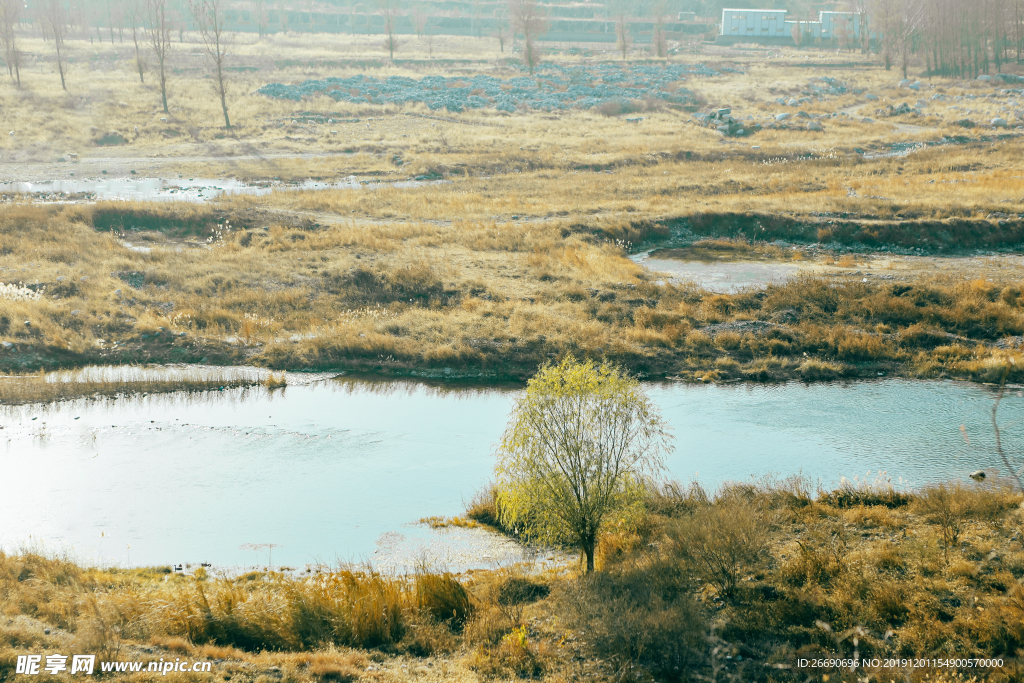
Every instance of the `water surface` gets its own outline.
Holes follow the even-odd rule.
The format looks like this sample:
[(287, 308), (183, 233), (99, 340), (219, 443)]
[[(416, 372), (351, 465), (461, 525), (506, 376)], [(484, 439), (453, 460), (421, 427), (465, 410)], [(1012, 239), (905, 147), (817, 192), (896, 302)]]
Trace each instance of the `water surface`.
[[(370, 382), (342, 377), (270, 392), (262, 388), (227, 390), (202, 396), (160, 395), (134, 399), (76, 401), (50, 406), (23, 406), (3, 409), (0, 433), (0, 521), (0, 546), (10, 550), (26, 543), (71, 549), (80, 557), (135, 564), (209, 561), (219, 565), (266, 564), (266, 552), (241, 549), (248, 544), (277, 544), (272, 561), (296, 566), (311, 562), (389, 557), (407, 563), (442, 543), (434, 559), (455, 568), (510, 560), (516, 548), (495, 549), (489, 540), (457, 531), (458, 542), (483, 545), (451, 549), (442, 533), (415, 524), (423, 516), (460, 514), (466, 501), (492, 476), (493, 446), (500, 437), (519, 387), (471, 388), (404, 381)], [(881, 470), (910, 486), (961, 477), (978, 468), (996, 468), (989, 418), (993, 395), (988, 388), (962, 383), (882, 380), (844, 384), (718, 385), (655, 384), (647, 387), (675, 434), (675, 450), (668, 459), (668, 475), (685, 481), (696, 476), (707, 486), (772, 474), (802, 473), (827, 484)], [(1021, 443), (1024, 403), (1016, 392), (1005, 400), (999, 416), (1008, 424), (1007, 443)]]

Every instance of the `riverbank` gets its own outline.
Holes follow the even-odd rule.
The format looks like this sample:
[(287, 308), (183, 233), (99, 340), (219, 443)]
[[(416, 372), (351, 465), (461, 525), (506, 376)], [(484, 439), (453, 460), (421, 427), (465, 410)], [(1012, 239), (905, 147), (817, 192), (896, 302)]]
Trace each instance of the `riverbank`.
[[(905, 492), (883, 480), (848, 483), (834, 490), (816, 491), (798, 478), (782, 482), (726, 486), (713, 495), (694, 485), (651, 490), (642, 516), (604, 536), (598, 552), (599, 573), (587, 578), (563, 568), (539, 572), (525, 566), (455, 575), (422, 572), (406, 576), (378, 574), (367, 566), (312, 570), (297, 577), (264, 570), (221, 579), (200, 568), (188, 577), (169, 568), (129, 569), (83, 567), (65, 559), (31, 554), (0, 554), (7, 622), (0, 624), (0, 666), (11, 671), (18, 655), (78, 651), (96, 653), (99, 660), (211, 662), (209, 673), (170, 675), (180, 680), (420, 680), (471, 681), (528, 677), (544, 680), (677, 680), (685, 674), (729, 674), (750, 680), (803, 681), (810, 671), (799, 660), (821, 657), (980, 659), (986, 664), (912, 667), (863, 664), (856, 673), (884, 680), (954, 680), (953, 674), (1003, 681), (1022, 675), (1016, 652), (1024, 643), (1021, 579), (1024, 575), (1022, 496), (998, 484), (952, 483)], [(814, 674), (847, 675), (840, 667), (826, 666)], [(114, 679), (145, 680), (146, 675), (110, 674)]]
[(1024, 302), (1013, 256), (932, 257), (934, 265), (904, 269), (896, 253), (850, 253), (820, 244), (806, 245), (692, 238), (684, 253), (720, 258), (723, 250), (769, 262), (814, 264), (797, 278), (729, 294), (707, 291), (694, 283), (665, 281), (627, 258), (625, 242), (673, 242), (669, 227), (657, 222), (539, 220), (475, 222), (318, 223), (305, 214), (282, 214), (280, 207), (246, 211), (190, 205), (120, 204), (64, 207), (17, 205), (0, 206), (0, 230), (5, 236), (0, 278), (6, 284), (0, 300), (0, 369), (13, 373), (101, 364), (191, 363), (260, 366), (272, 369), (365, 372), (388, 377), (465, 378), (490, 381), (527, 379), (543, 363), (569, 354), (613, 360), (641, 377), (709, 381), (780, 381), (891, 376), (1020, 381), (1023, 364), (1018, 347), (1024, 332)]

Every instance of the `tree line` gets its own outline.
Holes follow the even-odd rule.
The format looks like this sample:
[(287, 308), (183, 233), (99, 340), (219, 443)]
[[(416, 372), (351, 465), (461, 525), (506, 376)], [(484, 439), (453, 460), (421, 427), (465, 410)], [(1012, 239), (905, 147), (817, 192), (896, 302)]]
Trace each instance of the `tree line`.
[(1024, 0), (873, 0), (873, 30), (881, 34), (881, 53), (887, 69), (897, 63), (906, 78), (911, 59), (916, 58), (925, 66), (925, 74), (972, 78), (994, 71), (999, 72), (1004, 64), (1011, 61), (1020, 63), (1024, 55)]
[[(115, 42), (115, 33), (123, 44), (126, 32), (134, 45), (134, 62), (140, 81), (144, 84), (150, 58), (154, 65), (164, 113), (168, 113), (167, 79), (172, 48), (172, 34), (177, 32), (179, 42), (184, 42), (184, 31), (190, 24), (198, 36), (212, 73), (214, 88), (221, 105), (226, 128), (231, 127), (227, 102), (226, 61), (230, 37), (225, 28), (225, 14), (226, 0), (189, 0), (183, 3), (176, 0), (110, 0), (82, 3), (65, 0), (37, 0), (30, 5), (24, 4), (24, 0), (0, 0), (0, 44), (9, 75), (20, 88), (25, 55), (18, 39), (26, 31), (34, 27), (45, 41), (52, 44), (57, 70), (63, 90), (67, 91), (67, 54), (65, 44), (70, 34), (85, 32), (90, 40)], [(105, 37), (100, 25), (107, 29)], [(105, 9), (106, 17), (98, 16)]]

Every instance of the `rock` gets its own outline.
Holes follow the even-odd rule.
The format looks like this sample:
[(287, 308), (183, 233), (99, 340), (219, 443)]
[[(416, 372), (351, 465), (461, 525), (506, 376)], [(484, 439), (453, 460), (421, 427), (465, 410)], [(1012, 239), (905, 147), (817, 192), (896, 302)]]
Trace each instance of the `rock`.
[(774, 116), (775, 120), (779, 122), (787, 120), (792, 116), (788, 113), (781, 113)]
[(984, 74), (977, 77), (975, 81), (984, 82), (991, 82), (993, 78), (989, 75)]
[(723, 117), (732, 113), (730, 108), (721, 108), (723, 109), (718, 109), (716, 113), (717, 113), (719, 117)]
[(1, 345), (6, 349), (9, 349), (13, 347), (13, 343), (12, 343), (8, 341), (3, 341)]
[(118, 297), (120, 297), (122, 293), (122, 291), (121, 289), (117, 289), (114, 291), (114, 295)]
[(31, 327), (31, 321), (27, 320), (25, 321), (24, 322), (24, 326), (27, 327)]
[(910, 81), (907, 79), (903, 79), (899, 82), (898, 87), (901, 87), (899, 88), (907, 87), (910, 85)]
[(807, 125), (807, 130), (812, 131), (819, 131), (819, 132), (823, 130), (821, 123), (817, 121), (810, 121)]
[(81, 314), (81, 311), (77, 309), (76, 310), (72, 310), (70, 314), (73, 316), (77, 316)]
[(82, 276), (81, 278), (80, 276), (80, 281), (82, 281), (83, 282), (88, 280), (89, 278), (89, 276)]
[(874, 120), (866, 117), (862, 119), (862, 123), (869, 124), (874, 123)]
[(1006, 119), (999, 117), (997, 117), (992, 119), (990, 123), (994, 127), (1000, 128), (1004, 128), (1008, 125)]
[(65, 276), (58, 276), (56, 279), (57, 282), (61, 282), (67, 279), (67, 277)]
[(47, 635), (48, 635), (51, 633), (51, 629), (49, 628), (45, 628), (44, 630), (44, 634)]
[(986, 473), (982, 470), (978, 470), (973, 472), (968, 475), (973, 480), (980, 482), (986, 479)]
[(808, 119), (812, 118), (811, 115), (806, 112), (801, 110), (797, 114), (797, 116), (803, 118)]
[(798, 103), (796, 99), (792, 98), (787, 101), (787, 105), (790, 106), (797, 106)]

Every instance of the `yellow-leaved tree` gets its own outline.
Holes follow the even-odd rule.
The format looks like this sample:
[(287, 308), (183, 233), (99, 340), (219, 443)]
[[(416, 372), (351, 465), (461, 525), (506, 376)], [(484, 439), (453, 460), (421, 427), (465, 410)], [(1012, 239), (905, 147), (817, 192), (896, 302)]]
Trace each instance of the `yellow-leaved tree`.
[(657, 408), (636, 381), (614, 366), (590, 361), (579, 362), (570, 357), (555, 365), (544, 365), (529, 382), (523, 396), (516, 403), (497, 452), (496, 485), (499, 514), (503, 524), (539, 541), (569, 544), (579, 548), (586, 561), (586, 572), (593, 572), (595, 547), (604, 524), (635, 511), (642, 502), (645, 480), (661, 473), (671, 438)]

